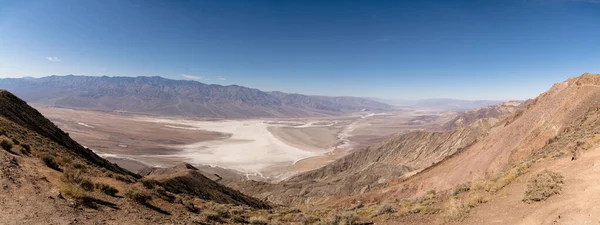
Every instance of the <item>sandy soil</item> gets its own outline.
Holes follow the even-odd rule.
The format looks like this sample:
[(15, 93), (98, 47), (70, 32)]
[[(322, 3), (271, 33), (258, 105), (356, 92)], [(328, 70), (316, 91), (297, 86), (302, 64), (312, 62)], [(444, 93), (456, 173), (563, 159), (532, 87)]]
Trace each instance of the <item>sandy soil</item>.
[[(581, 154), (578, 159), (573, 161), (567, 157), (557, 160), (550, 160), (534, 165), (526, 176), (522, 176), (515, 182), (503, 189), (498, 194), (499, 198), (495, 198), (489, 202), (473, 210), (462, 224), (560, 224), (598, 224), (600, 220), (600, 188), (598, 178), (600, 170), (600, 147), (595, 147)], [(522, 201), (526, 188), (528, 178), (546, 169), (562, 174), (565, 178), (565, 183), (561, 194), (553, 196), (543, 202), (528, 204)]]

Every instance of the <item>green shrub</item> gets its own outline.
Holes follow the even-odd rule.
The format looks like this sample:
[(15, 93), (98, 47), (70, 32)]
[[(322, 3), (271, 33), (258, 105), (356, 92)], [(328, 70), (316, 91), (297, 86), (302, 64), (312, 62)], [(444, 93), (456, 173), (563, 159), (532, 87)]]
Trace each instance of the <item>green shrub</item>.
[(564, 177), (560, 174), (546, 170), (542, 171), (529, 179), (526, 192), (523, 201), (528, 202), (536, 202), (543, 201), (556, 194), (560, 194), (564, 180)]

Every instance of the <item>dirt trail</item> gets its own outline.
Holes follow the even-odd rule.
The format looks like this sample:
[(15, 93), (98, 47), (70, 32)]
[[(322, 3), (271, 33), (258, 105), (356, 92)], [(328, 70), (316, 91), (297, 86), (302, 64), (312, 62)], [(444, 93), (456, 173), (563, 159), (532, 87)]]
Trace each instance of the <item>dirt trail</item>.
[[(600, 224), (600, 145), (582, 153), (578, 160), (573, 161), (569, 158), (545, 161), (533, 166), (530, 172), (520, 178), (499, 192), (493, 200), (473, 210), (467, 219), (459, 224), (577, 224)], [(542, 202), (530, 204), (522, 202), (526, 187), (527, 179), (545, 169), (560, 173), (566, 178), (562, 193)]]

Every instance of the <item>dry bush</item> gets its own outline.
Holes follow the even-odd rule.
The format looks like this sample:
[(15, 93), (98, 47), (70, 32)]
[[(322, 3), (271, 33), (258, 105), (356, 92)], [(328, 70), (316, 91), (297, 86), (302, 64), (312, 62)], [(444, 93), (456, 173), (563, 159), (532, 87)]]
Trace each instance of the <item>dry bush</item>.
[(373, 216), (374, 217), (386, 214), (391, 214), (396, 212), (396, 210), (393, 206), (386, 204), (378, 208), (377, 210)]
[(59, 165), (58, 164), (52, 156), (48, 154), (44, 154), (41, 158), (45, 165), (52, 169), (59, 171), (60, 171)]
[(149, 204), (148, 201), (152, 200), (152, 196), (149, 195), (138, 190), (130, 190), (124, 195), (128, 198), (138, 203), (145, 205)]
[(466, 205), (470, 207), (471, 208), (473, 208), (479, 205), (487, 202), (489, 200), (482, 194), (472, 194), (466, 201)]
[(21, 144), (21, 152), (26, 155), (29, 155), (31, 152), (31, 147), (29, 145), (25, 144)]
[(470, 186), (466, 184), (459, 184), (461, 185), (457, 185), (450, 193), (451, 196), (455, 196), (460, 194), (466, 192), (470, 191)]
[(237, 223), (242, 224), (246, 224), (250, 222), (246, 219), (247, 218), (241, 215), (235, 215), (232, 220)]
[(80, 201), (84, 200), (87, 196), (85, 192), (87, 192), (85, 190), (78, 185), (71, 183), (63, 183), (59, 185), (59, 189), (60, 193), (71, 197), (79, 201)]
[(348, 212), (341, 215), (335, 215), (333, 221), (332, 221), (326, 224), (337, 225), (354, 225), (356, 224), (358, 220), (358, 216), (354, 213), (350, 212)]
[(536, 202), (543, 201), (547, 199), (551, 196), (556, 194), (560, 194), (562, 187), (561, 187), (564, 181), (564, 177), (560, 174), (546, 170), (545, 170), (535, 175), (529, 179), (526, 192), (523, 201), (531, 203), (532, 202)]
[(101, 191), (107, 195), (111, 196), (115, 196), (118, 192), (119, 191), (115, 188), (107, 184), (101, 183), (95, 183), (94, 186), (97, 189)]
[(209, 221), (213, 223), (219, 223), (223, 221), (222, 219), (217, 212), (210, 210), (206, 210), (208, 211), (204, 211), (201, 213), (204, 221)]
[(145, 188), (146, 187), (148, 189), (153, 189), (158, 183), (157, 181), (149, 179), (142, 179), (141, 182)]
[(2, 140), (0, 143), (0, 147), (1, 147), (7, 151), (11, 152), (12, 150), (13, 144), (6, 140)]
[(470, 210), (470, 207), (462, 203), (464, 202), (458, 198), (450, 198), (444, 210), (442, 217), (443, 222), (446, 223), (458, 221), (460, 221), (465, 218), (468, 214)]
[(65, 183), (78, 185), (86, 191), (92, 191), (94, 188), (94, 184), (80, 171), (78, 171), (66, 170), (61, 177), (61, 181)]
[(303, 223), (305, 225), (311, 225), (316, 223), (320, 221), (322, 221), (317, 217), (313, 216), (309, 216), (304, 218)]
[(251, 218), (250, 218), (249, 222), (251, 223), (249, 224), (256, 225), (267, 225), (269, 224), (269, 220), (266, 219), (261, 217), (253, 217)]

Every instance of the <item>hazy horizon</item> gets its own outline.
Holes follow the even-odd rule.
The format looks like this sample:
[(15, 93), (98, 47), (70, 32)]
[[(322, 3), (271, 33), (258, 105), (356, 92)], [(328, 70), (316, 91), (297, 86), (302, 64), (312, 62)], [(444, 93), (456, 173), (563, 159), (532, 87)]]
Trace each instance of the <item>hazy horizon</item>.
[(599, 33), (600, 4), (596, 1), (562, 0), (490, 1), (483, 4), (478, 1), (370, 2), (305, 1), (301, 2), (243, 1), (144, 2), (140, 1), (0, 1), (0, 77), (41, 77), (53, 74), (77, 74), (95, 76), (159, 76), (171, 79), (196, 80), (207, 84), (239, 85), (262, 90), (313, 95), (372, 97), (386, 99), (417, 99), (446, 98), (470, 100), (523, 100), (535, 97), (556, 83), (587, 72), (600, 72), (600, 57), (592, 54), (600, 49)]

